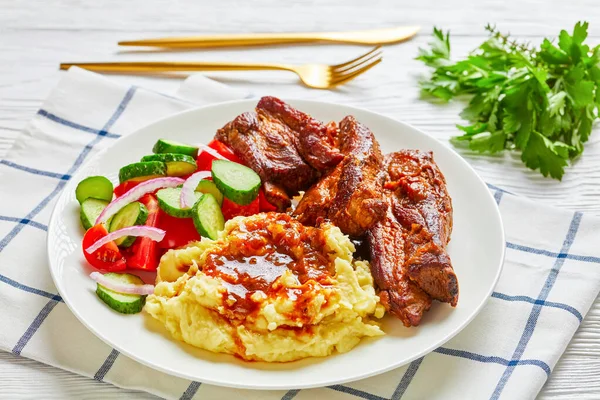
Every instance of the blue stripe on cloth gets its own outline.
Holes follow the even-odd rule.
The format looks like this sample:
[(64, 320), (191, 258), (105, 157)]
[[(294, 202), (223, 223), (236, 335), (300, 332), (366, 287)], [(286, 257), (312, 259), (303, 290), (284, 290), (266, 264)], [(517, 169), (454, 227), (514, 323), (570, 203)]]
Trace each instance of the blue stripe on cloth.
[(112, 350), (103, 363), (94, 376), (94, 380), (101, 382), (105, 377), (107, 373), (113, 365), (120, 353), (115, 349), (112, 349)]
[(280, 399), (283, 400), (291, 400), (301, 391), (298, 389), (292, 389), (294, 390), (290, 390)]
[[(514, 360), (519, 360), (523, 354), (533, 334), (540, 314), (542, 309), (542, 305), (535, 303), (533, 307), (518, 344), (511, 358)], [(555, 283), (561, 268), (563, 266), (565, 257), (557, 257), (553, 266), (536, 300), (545, 301)], [(567, 254), (574, 241), (576, 235), (583, 215), (579, 212), (575, 212), (571, 221), (569, 229), (559, 254)], [(508, 365), (498, 383), (490, 399), (496, 400), (499, 398), (505, 386), (515, 369), (515, 365)]]
[[(82, 131), (94, 134), (111, 138), (119, 138), (121, 135), (111, 133), (107, 132), (110, 127), (106, 128), (106, 127), (101, 130), (94, 129), (89, 127), (72, 122), (59, 117), (45, 110), (40, 109), (37, 114), (65, 126)], [(133, 87), (129, 90), (135, 90)]]
[(0, 215), (0, 220), (2, 221), (15, 222), (22, 224), (29, 225), (44, 231), (48, 231), (48, 227), (45, 225), (35, 221), (27, 219), (13, 217), (5, 216)]
[[(122, 114), (135, 92), (135, 88), (131, 87), (127, 92), (117, 108), (109, 120), (95, 138), (85, 146), (67, 173), (71, 175), (78, 169), (94, 146), (100, 142), (106, 135), (100, 132), (107, 132)], [(35, 333), (48, 314), (56, 304), (51, 305), (51, 302), (56, 303), (56, 300), (52, 300), (38, 315), (25, 333), (18, 342), (13, 351), (18, 355), (22, 349)], [(60, 192), (68, 181), (61, 180), (52, 192), (37, 205), (25, 218), (30, 220), (41, 211), (42, 211), (49, 202)], [(1, 253), (23, 228), (26, 224), (17, 224), (0, 242), (0, 251)]]
[(37, 169), (25, 166), (6, 160), (0, 160), (0, 164), (2, 164), (12, 168), (38, 175), (55, 178), (55, 179), (68, 180), (70, 179), (70, 175), (63, 174), (42, 170)]
[(500, 191), (504, 193), (511, 194), (513, 194), (512, 193), (494, 185), (487, 183), (486, 182), (487, 187), (495, 191)]
[(343, 385), (330, 385), (332, 386), (327, 386), (327, 388), (340, 392), (346, 393), (358, 397), (369, 400), (390, 400), (379, 396)]
[(596, 263), (600, 263), (600, 257), (588, 256), (575, 255), (566, 253), (561, 253), (551, 252), (546, 250), (534, 248), (513, 243), (507, 241), (507, 248), (511, 249), (530, 253), (535, 254), (542, 255), (554, 258), (564, 258), (587, 262)]
[(502, 197), (504, 193), (502, 190), (496, 190), (494, 194), (494, 198), (498, 206), (500, 204)]
[(518, 301), (541, 305), (555, 308), (562, 309), (574, 315), (579, 321), (581, 323), (583, 318), (581, 313), (573, 307), (563, 303), (553, 302), (542, 300), (537, 300), (532, 298), (528, 296), (512, 296), (497, 292), (493, 292), (492, 297), (495, 298), (514, 302)]
[(199, 389), (201, 385), (201, 383), (193, 380), (186, 390), (181, 396), (179, 399), (182, 400), (191, 400), (195, 395)]
[(507, 359), (495, 356), (485, 356), (471, 352), (440, 347), (433, 351), (436, 353), (452, 356), (463, 358), (484, 363), (493, 363), (513, 367), (519, 365), (532, 365), (540, 367), (549, 377), (551, 373), (551, 370), (548, 364), (540, 360), (507, 360)]
[[(32, 220), (39, 212), (43, 210), (48, 203), (59, 193), (65, 185), (67, 181), (60, 181), (53, 191), (45, 198), (29, 213), (28, 213), (24, 219), (28, 220)], [(27, 224), (17, 224), (0, 242), (0, 252), (2, 252), (6, 247), (17, 235), (23, 228)]]
[(13, 349), (12, 348), (12, 353), (16, 355), (20, 355), (23, 349), (41, 325), (52, 310), (59, 302), (53, 299), (51, 299), (43, 308), (33, 321), (25, 332), (17, 342)]
[(411, 382), (419, 368), (422, 362), (424, 357), (422, 357), (417, 359), (410, 363), (400, 382), (392, 395), (391, 400), (397, 400), (401, 399)]
[(45, 297), (59, 302), (64, 302), (60, 295), (51, 293), (38, 289), (22, 284), (7, 277), (3, 275), (0, 275), (0, 281), (23, 291), (31, 293)]
[[(68, 175), (72, 175), (80, 166), (94, 146), (100, 142), (105, 135), (98, 134), (91, 142), (86, 145), (73, 164), (67, 173)], [(26, 219), (30, 220), (38, 214), (62, 189), (66, 184), (67, 181), (61, 180), (52, 192), (37, 205), (25, 218)], [(101, 131), (106, 132), (117, 120), (131, 99), (136, 88), (130, 88), (116, 110)], [(22, 229), (24, 225), (23, 224), (19, 224), (12, 229), (0, 242), (0, 251), (1, 253), (8, 244)]]

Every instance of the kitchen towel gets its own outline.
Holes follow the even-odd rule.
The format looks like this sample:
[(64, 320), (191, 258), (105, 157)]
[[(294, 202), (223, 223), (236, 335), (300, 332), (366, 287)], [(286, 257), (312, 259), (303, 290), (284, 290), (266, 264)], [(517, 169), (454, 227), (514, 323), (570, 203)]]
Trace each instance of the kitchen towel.
[(169, 376), (144, 366), (120, 354), (93, 335), (73, 316), (57, 292), (49, 273), (46, 252), (47, 223), (59, 193), (74, 172), (104, 146), (154, 120), (199, 105), (248, 97), (243, 93), (199, 75), (187, 79), (174, 97), (136, 87), (127, 87), (102, 76), (74, 68), (65, 75), (0, 164), (0, 349), (122, 387), (146, 391), (166, 398), (197, 399), (365, 399), (532, 399), (541, 388), (600, 290), (600, 248), (597, 244), (600, 220), (585, 215), (539, 205), (490, 185), (501, 212), (506, 231), (507, 245), (506, 261), (501, 278), (492, 296), (478, 317), (456, 337), (426, 356), (385, 374), (355, 382), (316, 389), (280, 391), (254, 391), (223, 388)]

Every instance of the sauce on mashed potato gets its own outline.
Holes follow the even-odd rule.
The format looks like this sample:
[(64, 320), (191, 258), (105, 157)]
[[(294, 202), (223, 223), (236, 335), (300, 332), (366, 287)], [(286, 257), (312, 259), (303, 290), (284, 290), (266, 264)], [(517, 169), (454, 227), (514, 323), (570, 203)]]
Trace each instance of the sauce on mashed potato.
[(335, 350), (345, 352), (356, 346), (363, 337), (384, 335), (372, 317), (382, 318), (384, 311), (375, 292), (367, 262), (353, 260), (354, 245), (336, 226), (325, 224), (320, 228), (306, 227), (286, 214), (276, 213), (264, 213), (246, 217), (238, 217), (228, 222), (217, 241), (204, 239), (184, 249), (171, 250), (162, 257), (159, 267), (157, 284), (154, 295), (148, 296), (145, 311), (164, 324), (168, 331), (177, 339), (210, 351), (233, 354), (243, 359), (286, 362), (312, 356), (327, 356)]

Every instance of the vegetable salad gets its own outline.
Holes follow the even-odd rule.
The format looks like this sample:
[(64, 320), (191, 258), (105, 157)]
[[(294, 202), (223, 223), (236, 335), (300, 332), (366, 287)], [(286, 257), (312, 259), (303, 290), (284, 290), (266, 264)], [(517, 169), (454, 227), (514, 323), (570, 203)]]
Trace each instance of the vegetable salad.
[(160, 138), (153, 147), (153, 154), (145, 156), (138, 162), (123, 166), (119, 172), (119, 184), (115, 188), (108, 178), (101, 176), (91, 176), (81, 181), (76, 188), (76, 197), (80, 205), (81, 225), (86, 230), (82, 244), (84, 256), (90, 265), (105, 274), (94, 272), (91, 276), (97, 283), (97, 293), (99, 298), (115, 311), (128, 314), (141, 312), (149, 287), (138, 276), (122, 273), (127, 270), (156, 271), (161, 256), (168, 250), (184, 246), (203, 237), (215, 239), (224, 226), (225, 221), (240, 215), (247, 216), (264, 211), (272, 211), (276, 208), (267, 202), (261, 188), (261, 178), (251, 169), (241, 164), (240, 159), (224, 143), (214, 140), (207, 145), (189, 145)]

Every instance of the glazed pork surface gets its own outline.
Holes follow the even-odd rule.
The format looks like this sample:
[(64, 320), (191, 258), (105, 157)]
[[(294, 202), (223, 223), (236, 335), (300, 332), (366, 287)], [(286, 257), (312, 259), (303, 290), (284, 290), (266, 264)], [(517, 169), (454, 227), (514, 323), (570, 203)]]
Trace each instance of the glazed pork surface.
[(415, 150), (404, 150), (386, 155), (388, 179), (385, 184), (386, 192), (391, 197), (391, 212), (402, 227), (405, 239), (404, 249), (406, 254), (405, 267), (410, 278), (434, 299), (456, 306), (459, 292), (457, 278), (446, 250), (452, 229), (452, 203), (446, 187), (445, 178), (434, 161), (432, 153)]
[(336, 167), (306, 192), (294, 212), (295, 216), (302, 222), (309, 225), (316, 225), (322, 220), (328, 219), (341, 229), (343, 233), (356, 237), (362, 236), (367, 230), (384, 217), (388, 206), (383, 196), (383, 157), (378, 144), (372, 132), (353, 117), (348, 115), (339, 123), (340, 129), (339, 136), (340, 152), (345, 156)]
[(296, 195), (299, 191), (308, 189), (321, 175), (325, 170), (337, 164), (343, 157), (336, 146), (337, 126), (333, 124), (326, 125), (295, 109), (275, 97), (263, 97), (257, 105), (255, 112), (247, 112), (240, 115), (217, 131), (215, 138), (229, 146), (244, 163), (258, 173), (264, 184), (265, 195), (269, 201), (283, 211), (290, 205), (290, 196)]
[(386, 155), (385, 162), (386, 177), (384, 187), (385, 196), (389, 204), (389, 209), (385, 218), (368, 231), (366, 235), (370, 251), (371, 270), (383, 304), (389, 312), (396, 316), (407, 326), (418, 326), (425, 311), (430, 309), (432, 298), (456, 306), (459, 292), (457, 278), (446, 250), (452, 228), (452, 209), (451, 200), (448, 194), (444, 177), (435, 163), (431, 153), (417, 150), (403, 150)]

